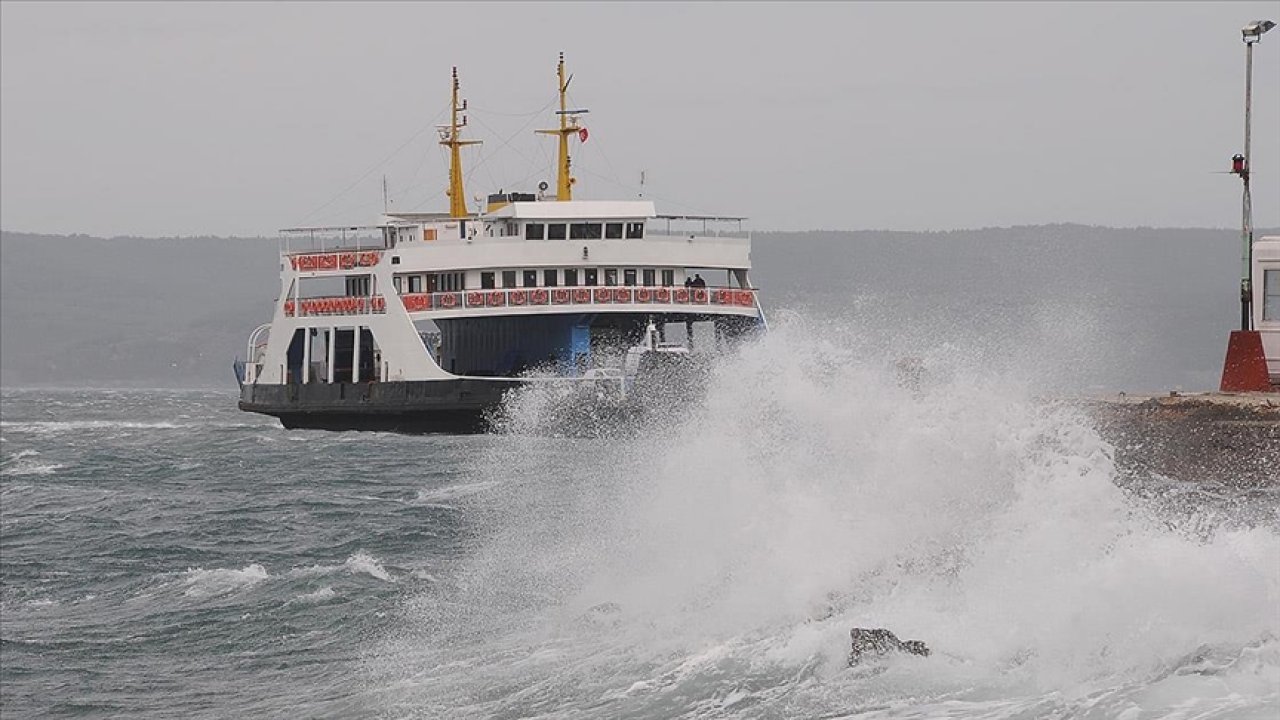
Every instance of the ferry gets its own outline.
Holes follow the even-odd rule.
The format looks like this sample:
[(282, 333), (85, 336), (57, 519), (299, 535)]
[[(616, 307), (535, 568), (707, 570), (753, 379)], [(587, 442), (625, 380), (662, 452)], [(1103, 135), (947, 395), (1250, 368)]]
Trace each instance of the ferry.
[(694, 368), (717, 351), (767, 327), (758, 289), (750, 281), (751, 234), (740, 217), (658, 214), (653, 202), (644, 199), (580, 200), (573, 197), (576, 180), (571, 173), (571, 145), (589, 137), (581, 117), (588, 111), (569, 107), (563, 52), (556, 69), (559, 105), (556, 128), (535, 131), (558, 138), (556, 190), (544, 181), (532, 192), (499, 190), (473, 211), (467, 203), (460, 149), (482, 141), (463, 138), (467, 108), (454, 67), (448, 125), (439, 126), (439, 141), (450, 157), (447, 212), (393, 212), (386, 208), (375, 226), (293, 227), (281, 231), (280, 288), (272, 319), (250, 333), (244, 359), (235, 361), (240, 410), (277, 417), (285, 427), (406, 432), (472, 432), (488, 430), (508, 393), (540, 382), (589, 390), (580, 395), (623, 408), (642, 407), (645, 393), (661, 395), (679, 375), (672, 368)]

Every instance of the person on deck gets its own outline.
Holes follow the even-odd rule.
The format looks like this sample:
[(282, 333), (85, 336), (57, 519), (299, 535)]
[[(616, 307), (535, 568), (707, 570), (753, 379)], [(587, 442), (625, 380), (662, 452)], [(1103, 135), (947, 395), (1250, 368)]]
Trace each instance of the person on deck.
[(691, 284), (695, 287), (700, 287), (698, 288), (706, 287), (706, 283), (705, 280), (701, 278), (700, 274), (696, 274)]

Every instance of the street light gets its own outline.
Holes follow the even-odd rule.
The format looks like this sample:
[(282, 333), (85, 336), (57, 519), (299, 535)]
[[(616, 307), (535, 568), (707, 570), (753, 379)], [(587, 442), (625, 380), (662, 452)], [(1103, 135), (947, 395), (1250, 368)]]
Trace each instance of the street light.
[(1276, 22), (1268, 20), (1256, 20), (1245, 25), (1242, 29), (1242, 39), (1246, 46), (1245, 126), (1245, 144), (1243, 157), (1238, 155), (1233, 158), (1233, 172), (1241, 177), (1243, 184), (1242, 213), (1242, 243), (1243, 247), (1242, 260), (1241, 301), (1242, 308), (1241, 329), (1247, 331), (1252, 328), (1250, 308), (1251, 304), (1252, 227), (1250, 179), (1252, 67), (1253, 45), (1260, 41), (1261, 36), (1276, 26)]
[(1251, 22), (1242, 28), (1242, 35), (1246, 43), (1255, 42), (1259, 39), (1261, 35), (1275, 27), (1276, 23), (1269, 20), (1261, 20)]

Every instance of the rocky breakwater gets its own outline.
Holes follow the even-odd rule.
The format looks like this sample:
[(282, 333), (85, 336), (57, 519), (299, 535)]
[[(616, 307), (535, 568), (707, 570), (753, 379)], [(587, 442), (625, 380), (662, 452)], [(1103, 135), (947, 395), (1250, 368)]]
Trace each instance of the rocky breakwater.
[(1155, 475), (1178, 481), (1219, 483), (1242, 488), (1280, 484), (1280, 393), (1234, 394), (1213, 393), (1193, 394), (1171, 393), (1163, 396), (1143, 395), (1139, 396), (1123, 395), (1085, 400), (1084, 405), (1102, 435), (1114, 448), (1117, 469), (1123, 477), (1138, 478)]

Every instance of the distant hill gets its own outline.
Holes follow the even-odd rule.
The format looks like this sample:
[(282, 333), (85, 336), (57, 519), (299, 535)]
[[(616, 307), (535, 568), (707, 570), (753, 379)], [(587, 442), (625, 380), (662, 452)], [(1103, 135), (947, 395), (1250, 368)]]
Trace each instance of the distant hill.
[[(1216, 385), (1227, 333), (1237, 321), (1238, 233), (1214, 229), (1124, 229), (1055, 225), (928, 233), (887, 231), (756, 233), (753, 252), (754, 276), (772, 316), (783, 319), (791, 312), (854, 326), (893, 352), (918, 353), (947, 344), (980, 346), (993, 353), (1025, 354), (1025, 363), (1043, 364), (1045, 377), (1057, 386), (1083, 390), (1205, 388)], [(104, 238), (0, 232), (0, 386), (231, 387), (231, 360), (241, 354), (249, 331), (269, 318), (278, 289), (277, 245), (274, 238)]]

